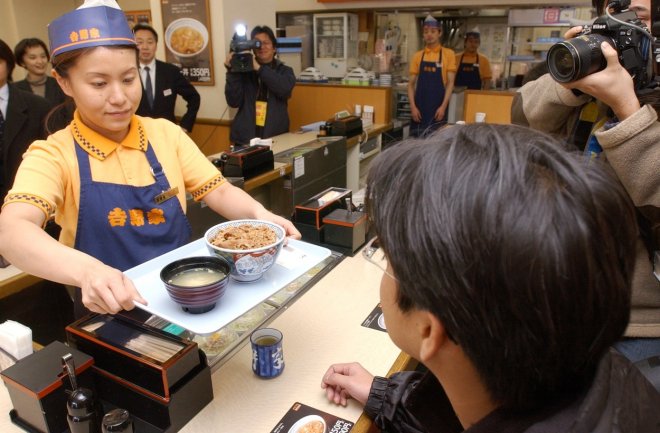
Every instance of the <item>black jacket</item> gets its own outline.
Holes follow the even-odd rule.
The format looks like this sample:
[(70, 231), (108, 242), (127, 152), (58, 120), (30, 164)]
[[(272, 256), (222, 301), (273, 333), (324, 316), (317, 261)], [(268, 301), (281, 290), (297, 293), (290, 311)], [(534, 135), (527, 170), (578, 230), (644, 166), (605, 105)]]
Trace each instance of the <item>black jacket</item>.
[[(296, 81), (293, 69), (276, 59), (269, 65), (263, 65), (258, 72), (239, 73), (228, 72), (226, 77), (225, 94), (227, 103), (230, 107), (238, 109), (231, 126), (230, 139), (232, 143), (244, 145), (249, 143), (251, 139), (256, 137), (269, 138), (289, 131), (288, 100), (291, 96)], [(256, 104), (260, 82), (265, 86), (267, 97), (267, 111), (265, 125), (262, 129), (260, 134), (257, 133), (256, 120)]]
[[(75, 109), (75, 105), (72, 99), (67, 97), (61, 89), (55, 78), (47, 76), (45, 86), (45, 98), (49, 103), (51, 108), (60, 107), (49, 115), (46, 131), (52, 133), (64, 128), (70, 123), (73, 118), (73, 113)], [(13, 83), (16, 87), (26, 92), (33, 93), (32, 88), (28, 81), (26, 79)]]
[(42, 97), (20, 90), (14, 84), (9, 84), (9, 94), (6, 119), (5, 120), (3, 140), (0, 147), (2, 154), (2, 162), (0, 193), (0, 203), (4, 198), (8, 190), (12, 186), (15, 175), (22, 160), (22, 156), (33, 141), (45, 138), (44, 120), (50, 109), (49, 103)]
[(176, 123), (175, 112), (174, 114), (177, 95), (180, 95), (187, 103), (187, 110), (180, 120), (180, 126), (188, 131), (192, 131), (200, 105), (201, 98), (197, 91), (184, 76), (181, 71), (177, 66), (157, 60), (156, 59), (155, 86), (154, 102), (152, 108), (149, 107), (147, 97), (143, 87), (142, 98), (136, 114), (142, 116), (156, 118), (164, 118)]
[(660, 394), (633, 364), (616, 351), (610, 350), (601, 361), (590, 389), (568, 401), (545, 407), (533, 412), (513, 414), (500, 409), (495, 410), (477, 423), (464, 430), (458, 420), (441, 385), (431, 373), (405, 372), (397, 374), (389, 379), (377, 377), (372, 384), (365, 411), (375, 422), (378, 427), (390, 433), (398, 432), (407, 433), (435, 432), (452, 433), (524, 433), (550, 432), (613, 433), (647, 433), (660, 431)]

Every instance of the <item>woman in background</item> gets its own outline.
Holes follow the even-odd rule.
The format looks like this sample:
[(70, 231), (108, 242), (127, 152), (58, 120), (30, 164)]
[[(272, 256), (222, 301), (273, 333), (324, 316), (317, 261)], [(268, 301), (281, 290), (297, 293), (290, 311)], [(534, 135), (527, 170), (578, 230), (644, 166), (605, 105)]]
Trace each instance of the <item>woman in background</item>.
[(66, 127), (73, 117), (73, 107), (66, 96), (63, 92), (55, 79), (49, 73), (50, 54), (46, 45), (43, 41), (37, 38), (27, 38), (22, 40), (15, 46), (14, 53), (16, 63), (28, 71), (25, 79), (15, 82), (16, 87), (22, 90), (33, 93), (46, 99), (52, 108), (61, 106), (50, 118), (46, 129), (50, 133)]

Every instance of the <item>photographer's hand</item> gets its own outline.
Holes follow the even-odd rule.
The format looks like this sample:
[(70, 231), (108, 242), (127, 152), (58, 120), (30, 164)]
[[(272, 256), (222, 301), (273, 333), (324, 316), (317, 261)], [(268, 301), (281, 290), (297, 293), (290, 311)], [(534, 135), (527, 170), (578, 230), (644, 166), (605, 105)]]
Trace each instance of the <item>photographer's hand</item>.
[(635, 92), (633, 80), (630, 74), (621, 65), (619, 61), (617, 51), (608, 43), (605, 42), (601, 44), (601, 49), (607, 62), (607, 66), (604, 70), (594, 73), (574, 82), (564, 84), (564, 87), (571, 89), (577, 89), (598, 99), (610, 107), (620, 121), (625, 119), (633, 114), (640, 109), (640, 104)]
[(231, 65), (231, 61), (233, 57), (234, 53), (230, 51), (227, 55), (225, 60), (224, 65), (227, 69), (230, 69)]
[(253, 67), (254, 71), (259, 71), (260, 67), (261, 69), (261, 64), (257, 61), (257, 57), (255, 54), (253, 57)]

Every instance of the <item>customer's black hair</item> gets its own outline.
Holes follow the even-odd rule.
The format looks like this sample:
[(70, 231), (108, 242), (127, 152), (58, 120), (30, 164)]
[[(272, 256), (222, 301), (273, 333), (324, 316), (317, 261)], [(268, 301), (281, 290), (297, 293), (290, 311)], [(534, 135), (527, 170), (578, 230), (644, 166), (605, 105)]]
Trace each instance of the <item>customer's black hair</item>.
[(633, 207), (623, 187), (601, 162), (586, 164), (581, 155), (570, 153), (549, 135), (519, 126), (478, 124), (445, 128), (426, 139), (405, 141), (384, 151), (373, 163), (368, 174), (367, 211), (397, 280), (399, 306), (404, 312), (413, 309), (427, 310), (439, 318), (450, 338), (458, 344), (473, 363), (494, 400), (505, 409), (518, 410), (537, 408), (588, 387), (600, 358), (613, 343), (622, 337), (630, 315), (630, 281), (634, 262), (637, 228)]
[(20, 41), (14, 48), (14, 54), (16, 61), (16, 63), (20, 66), (24, 67), (23, 58), (29, 48), (34, 48), (32, 47), (38, 46), (42, 47), (47, 57), (48, 61), (50, 61), (50, 55), (49, 50), (45, 42), (40, 39), (36, 38), (25, 38)]
[(136, 23), (132, 30), (134, 35), (138, 30), (146, 30), (152, 33), (154, 37), (156, 42), (158, 42), (158, 34), (155, 29), (151, 26), (145, 23)]
[(0, 59), (5, 61), (7, 65), (7, 82), (12, 82), (12, 74), (15, 67), (15, 58), (13, 53), (10, 47), (0, 38)]
[(255, 26), (251, 33), (251, 39), (255, 39), (253, 38), (258, 34), (263, 33), (267, 35), (271, 42), (274, 48), (277, 48), (277, 40), (275, 35), (273, 31), (270, 27), (264, 25), (264, 26)]

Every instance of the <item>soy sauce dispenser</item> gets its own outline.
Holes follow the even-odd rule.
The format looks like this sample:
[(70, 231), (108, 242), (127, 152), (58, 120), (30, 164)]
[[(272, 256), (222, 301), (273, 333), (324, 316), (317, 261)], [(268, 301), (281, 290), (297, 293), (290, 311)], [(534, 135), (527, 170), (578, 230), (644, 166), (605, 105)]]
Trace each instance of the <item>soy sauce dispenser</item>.
[(67, 420), (71, 433), (99, 433), (100, 429), (100, 425), (99, 418), (97, 414), (97, 403), (92, 390), (82, 387), (78, 388), (76, 376), (74, 360), (72, 354), (67, 354), (62, 357), (63, 370), (69, 379), (72, 390), (67, 399)]

